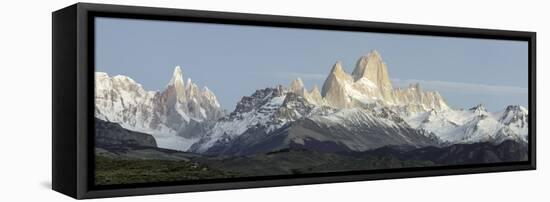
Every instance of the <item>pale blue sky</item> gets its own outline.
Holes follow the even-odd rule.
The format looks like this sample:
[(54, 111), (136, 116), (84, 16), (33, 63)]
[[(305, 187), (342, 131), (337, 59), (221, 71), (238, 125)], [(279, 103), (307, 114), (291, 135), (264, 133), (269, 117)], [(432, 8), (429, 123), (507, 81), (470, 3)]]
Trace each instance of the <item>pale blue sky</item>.
[(395, 86), (405, 87), (411, 82), (419, 82), (424, 89), (438, 90), (453, 108), (468, 108), (481, 102), (491, 111), (498, 111), (511, 104), (527, 105), (528, 71), (527, 42), (392, 34), (283, 28), (160, 21), (105, 18), (96, 18), (96, 71), (106, 72), (110, 75), (127, 75), (143, 85), (146, 90), (162, 90), (170, 80), (174, 67), (178, 65), (182, 67), (185, 79), (190, 78), (200, 86), (208, 86), (216, 95), (222, 107), (232, 111), (242, 96), (249, 95), (259, 88), (272, 87), (278, 84), (287, 85), (297, 77), (301, 77), (309, 90), (315, 85), (321, 86), (332, 66), (337, 61), (342, 61), (345, 70), (351, 73), (358, 58), (374, 49), (378, 50), (388, 67), (389, 74)]

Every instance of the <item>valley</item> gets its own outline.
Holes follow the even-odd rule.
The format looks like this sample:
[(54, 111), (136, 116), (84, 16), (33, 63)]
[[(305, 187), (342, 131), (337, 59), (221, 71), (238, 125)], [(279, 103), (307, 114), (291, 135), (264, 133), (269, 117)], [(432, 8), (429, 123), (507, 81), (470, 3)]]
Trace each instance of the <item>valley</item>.
[(215, 94), (206, 86), (200, 87), (189, 78), (184, 82), (183, 71), (179, 66), (175, 67), (171, 78), (165, 88), (159, 91), (147, 91), (136, 81), (124, 75), (110, 76), (104, 72), (96, 72), (95, 118), (96, 184), (103, 185), (263, 176), (356, 171), (403, 168), (527, 161), (528, 157), (529, 124), (527, 107), (510, 105), (499, 111), (489, 111), (481, 104), (465, 109), (453, 109), (439, 92), (422, 89), (419, 83), (413, 83), (404, 88), (392, 86), (387, 66), (376, 50), (359, 58), (351, 74), (347, 73), (340, 62), (335, 62), (320, 89), (316, 86), (309, 91), (299, 77), (287, 85), (261, 86), (249, 95), (243, 95), (232, 112), (222, 109)]

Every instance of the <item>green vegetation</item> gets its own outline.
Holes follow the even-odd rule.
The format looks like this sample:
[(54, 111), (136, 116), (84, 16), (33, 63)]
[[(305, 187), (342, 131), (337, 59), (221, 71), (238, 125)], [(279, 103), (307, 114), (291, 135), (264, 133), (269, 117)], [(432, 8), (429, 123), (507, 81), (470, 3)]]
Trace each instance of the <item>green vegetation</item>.
[(399, 158), (389, 155), (367, 155), (358, 153), (357, 156), (320, 152), (311, 150), (297, 149), (285, 149), (279, 151), (261, 154), (246, 156), (229, 157), (221, 159), (215, 158), (200, 158), (194, 159), (202, 164), (221, 170), (238, 173), (242, 176), (248, 177), (253, 176), (286, 175), (317, 173), (356, 171), (397, 168), (416, 167), (426, 167), (435, 165), (432, 161), (416, 160), (400, 160)]
[[(410, 167), (420, 167), (434, 165), (428, 161), (401, 161), (397, 158), (389, 156), (369, 156), (357, 157), (306, 150), (283, 150), (276, 152), (247, 156), (220, 158), (213, 157), (195, 156), (180, 152), (170, 153), (160, 150), (146, 150), (132, 150), (113, 152), (102, 150), (96, 150), (96, 163), (95, 184), (100, 185), (127, 184), (158, 182), (183, 181), (195, 180), (239, 177), (281, 175), (350, 171)], [(162, 159), (150, 158), (152, 153), (156, 157), (163, 157)], [(165, 155), (157, 155), (161, 152)]]
[(236, 177), (235, 173), (224, 172), (206, 167), (193, 162), (185, 161), (157, 160), (124, 159), (108, 157), (106, 156), (96, 155), (96, 164), (95, 183), (98, 185), (123, 184), (145, 183), (152, 182), (160, 182), (179, 181), (203, 179), (225, 178)]
[(244, 177), (338, 172), (372, 170), (383, 169), (428, 167), (440, 165), (448, 165), (482, 163), (514, 161), (520, 161), (527, 158), (527, 148), (514, 142), (505, 142), (497, 146), (490, 143), (458, 144), (442, 148), (430, 147), (408, 150), (390, 147), (362, 152), (336, 153), (330, 153), (304, 149), (285, 149), (273, 152), (263, 153), (245, 156), (205, 156), (197, 154), (154, 148), (120, 148), (114, 149), (96, 148), (96, 172), (95, 180), (97, 185), (132, 184), (137, 183), (183, 181)]

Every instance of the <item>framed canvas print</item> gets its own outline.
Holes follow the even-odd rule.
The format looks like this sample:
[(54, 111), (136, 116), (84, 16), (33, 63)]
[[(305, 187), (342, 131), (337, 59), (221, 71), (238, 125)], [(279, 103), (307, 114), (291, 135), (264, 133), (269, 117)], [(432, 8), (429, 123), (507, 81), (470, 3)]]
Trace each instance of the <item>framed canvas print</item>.
[(88, 198), (306, 184), (535, 169), (535, 55), (535, 32), (494, 30), (281, 16), (77, 3), (53, 13), (53, 189), (76, 198)]

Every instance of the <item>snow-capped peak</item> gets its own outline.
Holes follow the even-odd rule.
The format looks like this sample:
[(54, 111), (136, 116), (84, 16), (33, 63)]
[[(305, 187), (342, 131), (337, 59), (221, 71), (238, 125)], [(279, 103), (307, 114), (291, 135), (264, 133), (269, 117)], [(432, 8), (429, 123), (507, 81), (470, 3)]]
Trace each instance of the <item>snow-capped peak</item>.
[[(386, 65), (382, 59), (378, 51), (374, 50), (367, 55), (360, 58), (357, 62), (356, 66), (351, 75), (356, 82), (363, 81), (363, 83), (372, 84), (377, 88), (372, 90), (372, 86), (366, 86), (368, 91), (372, 91), (371, 96), (376, 96), (377, 100), (381, 100), (388, 104), (394, 104), (393, 87), (389, 78), (389, 74)], [(366, 88), (361, 86), (360, 88)]]
[(525, 108), (521, 106), (517, 105), (510, 105), (506, 107), (506, 108), (503, 112), (499, 113), (496, 115), (500, 122), (504, 124), (509, 125), (516, 122), (521, 122), (519, 123), (527, 122), (528, 114), (528, 110)]
[(183, 141), (181, 138), (186, 135), (181, 132), (186, 130), (187, 124), (191, 124), (205, 121), (216, 120), (224, 115), (224, 111), (221, 109), (216, 97), (212, 91), (205, 87), (202, 90), (189, 79), (188, 85), (184, 86), (182, 69), (176, 65), (170, 81), (164, 90), (157, 92), (149, 91), (145, 91), (140, 84), (128, 77), (121, 75), (110, 77), (106, 73), (96, 72), (96, 94), (95, 98), (96, 110), (96, 117), (106, 121), (118, 123), (126, 129), (148, 133), (153, 135), (157, 141), (159, 147), (180, 150), (186, 150), (188, 146), (193, 143), (192, 140)]
[[(373, 50), (366, 55), (362, 56), (357, 62), (356, 67), (352, 73), (355, 80), (358, 80), (362, 78), (367, 78), (372, 81), (377, 81), (379, 76), (384, 76), (384, 71), (387, 77), (387, 71), (386, 66), (382, 59), (380, 55), (377, 50)], [(383, 79), (385, 78), (380, 78)]]
[(528, 112), (528, 111), (525, 107), (518, 105), (510, 105), (506, 107), (505, 111), (508, 112), (512, 112), (523, 113), (527, 114)]
[(321, 93), (322, 97), (331, 105), (338, 107), (347, 107), (351, 101), (345, 89), (353, 83), (353, 80), (350, 75), (345, 72), (340, 61), (337, 61), (333, 66), (330, 72), (323, 85)]
[(296, 78), (290, 85), (290, 90), (296, 94), (303, 96), (308, 93), (307, 92), (306, 89), (305, 89), (303, 81), (302, 82), (301, 78)]
[(469, 109), (472, 112), (476, 115), (487, 115), (487, 111), (483, 104), (479, 104)]
[(172, 77), (168, 85), (173, 85), (177, 83), (179, 83), (183, 85), (183, 73), (180, 66), (176, 66), (173, 72)]
[(105, 72), (95, 72), (95, 77), (98, 78), (102, 78), (109, 77), (109, 75)]
[(320, 96), (320, 92), (319, 89), (317, 85), (314, 85), (314, 86), (310, 92), (310, 94), (319, 94)]
[(406, 89), (394, 89), (389, 78), (388, 69), (378, 51), (374, 50), (359, 59), (353, 72), (351, 75), (345, 72), (340, 61), (337, 61), (333, 66), (322, 87), (321, 95), (324, 100), (322, 103), (330, 105), (333, 107), (342, 108), (354, 107), (367, 104), (378, 103), (390, 106), (409, 106), (417, 111), (425, 111), (433, 109), (440, 110), (447, 110), (449, 108), (442, 96), (437, 91), (422, 91), (418, 83), (412, 84)]
[(330, 72), (330, 75), (335, 75), (337, 77), (341, 77), (343, 75), (347, 75), (347, 74), (343, 68), (342, 65), (341, 61), (337, 61), (333, 66)]
[(218, 108), (220, 108), (221, 107), (215, 95), (214, 94), (208, 87), (204, 86), (203, 88), (202, 95), (205, 99), (205, 101), (209, 102), (214, 106)]

